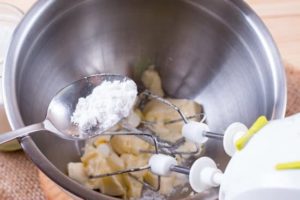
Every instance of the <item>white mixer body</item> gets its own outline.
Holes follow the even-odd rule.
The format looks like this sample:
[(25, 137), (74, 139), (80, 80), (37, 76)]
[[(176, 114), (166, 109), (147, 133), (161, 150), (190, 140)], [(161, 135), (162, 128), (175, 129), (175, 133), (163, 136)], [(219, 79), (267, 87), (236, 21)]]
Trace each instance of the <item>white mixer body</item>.
[(256, 134), (248, 143), (244, 149), (235, 153), (225, 171), (220, 190), (219, 200), (224, 200), (300, 200), (300, 169), (276, 170), (276, 164), (283, 163), (300, 161), (300, 114), (296, 115), (280, 120), (271, 121)]

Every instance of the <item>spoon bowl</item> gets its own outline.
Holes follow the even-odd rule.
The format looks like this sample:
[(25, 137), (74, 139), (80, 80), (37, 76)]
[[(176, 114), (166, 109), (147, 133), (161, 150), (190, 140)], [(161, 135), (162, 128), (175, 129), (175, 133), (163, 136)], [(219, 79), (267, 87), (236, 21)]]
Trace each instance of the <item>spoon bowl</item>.
[[(78, 126), (71, 121), (71, 117), (75, 110), (79, 99), (84, 98), (91, 94), (96, 87), (101, 85), (105, 81), (111, 81), (109, 82), (118, 81), (122, 82), (125, 81), (131, 81), (134, 83), (130, 78), (121, 75), (109, 74), (97, 74), (95, 75), (89, 76), (74, 82), (60, 90), (51, 101), (48, 107), (47, 113), (46, 117), (44, 121), (40, 123), (30, 125), (20, 129), (5, 133), (0, 135), (0, 144), (10, 141), (17, 138), (23, 137), (35, 132), (45, 130), (49, 131), (65, 139), (70, 140), (85, 140), (89, 138), (101, 134), (106, 130), (101, 131), (93, 130), (96, 134), (80, 134), (82, 131)], [(109, 127), (107, 129), (112, 127), (122, 119), (120, 115), (120, 119)]]

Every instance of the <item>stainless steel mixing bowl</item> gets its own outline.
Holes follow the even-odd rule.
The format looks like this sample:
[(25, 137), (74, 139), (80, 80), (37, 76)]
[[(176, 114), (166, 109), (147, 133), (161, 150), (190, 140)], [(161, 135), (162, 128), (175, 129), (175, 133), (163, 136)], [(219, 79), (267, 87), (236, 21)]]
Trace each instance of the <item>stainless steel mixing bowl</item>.
[[(212, 130), (220, 132), (231, 122), (240, 121), (249, 125), (260, 115), (265, 115), (269, 118), (278, 118), (283, 116), (286, 102), (286, 90), (284, 70), (276, 47), (270, 35), (261, 21), (249, 7), (241, 0), (99, 0), (40, 0), (28, 13), (16, 31), (9, 50), (4, 72), (4, 86), (5, 106), (11, 126), (15, 128), (41, 121), (45, 117), (48, 104), (57, 91), (73, 81), (94, 73), (107, 72), (122, 74), (136, 78), (144, 68), (151, 64), (156, 66), (163, 80), (163, 87), (169, 96), (193, 99), (203, 104), (208, 117), (207, 121)], [(31, 137), (25, 137), (20, 140), (23, 148), (36, 165), (59, 185), (84, 199), (111, 199), (111, 198), (85, 188), (65, 176), (67, 163), (79, 160), (80, 150), (78, 144), (64, 140), (49, 134), (40, 132)], [(224, 167), (227, 161), (220, 142), (209, 141), (206, 154), (214, 158)]]

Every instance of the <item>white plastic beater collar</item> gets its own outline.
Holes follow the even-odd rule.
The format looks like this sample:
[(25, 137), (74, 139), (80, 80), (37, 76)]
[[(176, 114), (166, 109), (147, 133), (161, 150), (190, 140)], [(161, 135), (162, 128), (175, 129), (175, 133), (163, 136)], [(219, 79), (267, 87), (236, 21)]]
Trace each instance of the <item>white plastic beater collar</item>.
[(200, 193), (212, 187), (216, 187), (220, 185), (222, 180), (223, 174), (217, 167), (215, 162), (211, 159), (207, 157), (202, 157), (200, 158), (194, 162), (190, 170), (189, 178), (189, 182), (193, 190)]
[(169, 175), (171, 171), (170, 170), (171, 166), (177, 165), (177, 162), (175, 158), (167, 155), (161, 154), (154, 154), (149, 160), (148, 164), (149, 164), (151, 171), (155, 174), (162, 176), (167, 176)]
[(223, 146), (226, 153), (227, 154), (232, 157), (236, 151), (235, 143), (237, 139), (238, 139), (244, 134), (248, 131), (248, 128), (243, 124), (239, 122), (234, 122), (236, 123), (232, 123), (226, 130), (224, 134), (223, 142)]
[(207, 133), (209, 130), (209, 128), (207, 124), (193, 121), (191, 121), (186, 124), (183, 125), (182, 131), (182, 135), (189, 141), (194, 142), (198, 144), (201, 144), (205, 143), (208, 139), (208, 138), (204, 136), (206, 131)]

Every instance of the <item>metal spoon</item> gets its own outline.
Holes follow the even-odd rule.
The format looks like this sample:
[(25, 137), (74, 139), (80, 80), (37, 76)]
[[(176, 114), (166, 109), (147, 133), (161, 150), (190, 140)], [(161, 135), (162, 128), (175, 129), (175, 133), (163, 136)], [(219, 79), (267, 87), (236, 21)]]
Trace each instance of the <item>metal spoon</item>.
[[(78, 102), (79, 98), (87, 96), (92, 93), (93, 89), (98, 86), (104, 81), (123, 81), (132, 80), (127, 77), (121, 75), (103, 74), (96, 74), (98, 75), (93, 75), (74, 82), (61, 90), (55, 96), (49, 104), (47, 114), (45, 119), (43, 122), (31, 125), (9, 132), (0, 135), (0, 144), (10, 141), (14, 139), (23, 137), (35, 132), (40, 131), (49, 131), (56, 134), (62, 138), (70, 140), (82, 140), (87, 139), (91, 136), (87, 134), (79, 134), (81, 130), (76, 125), (71, 122), (71, 117), (75, 109)], [(102, 132), (98, 132), (95, 134), (100, 134), (105, 131), (104, 129)], [(111, 124), (111, 125), (108, 129), (116, 124)]]

